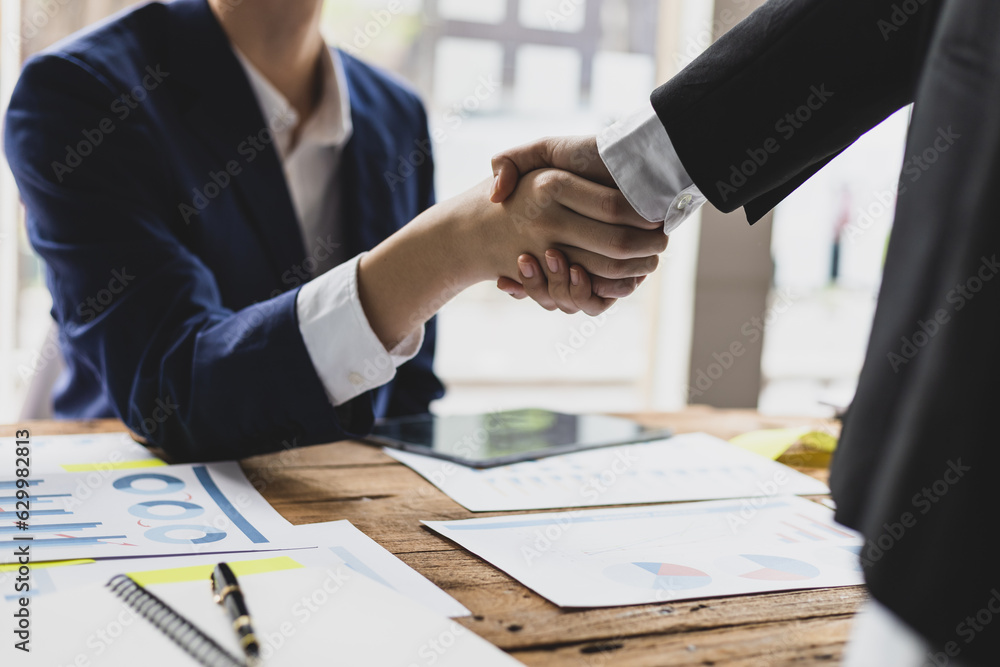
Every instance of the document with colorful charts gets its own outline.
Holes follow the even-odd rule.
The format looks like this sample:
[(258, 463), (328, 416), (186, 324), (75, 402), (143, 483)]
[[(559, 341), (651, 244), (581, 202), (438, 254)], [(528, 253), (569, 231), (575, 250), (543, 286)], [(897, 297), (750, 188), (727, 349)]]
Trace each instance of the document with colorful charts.
[[(403, 595), (444, 616), (455, 617), (468, 615), (469, 611), (448, 594), (397, 558), (347, 521), (340, 521), (290, 526), (279, 535), (282, 548), (268, 551), (216, 554), (179, 555), (133, 559), (78, 560), (37, 563), (32, 567), (31, 595), (35, 597), (61, 594), (89, 585), (102, 584), (118, 574), (125, 574), (141, 585), (170, 584), (191, 581), (207, 581), (215, 565), (222, 560), (230, 563), (237, 576), (313, 567), (326, 568), (343, 566)], [(0, 586), (0, 598), (9, 602), (22, 595), (15, 592), (12, 583), (16, 565), (0, 566), (0, 584), (11, 581), (6, 587)]]
[(787, 590), (847, 586), (863, 583), (857, 555), (863, 542), (857, 534), (834, 522), (831, 509), (799, 497), (779, 496), (653, 506), (506, 516), (443, 522), (424, 522), (427, 526), (479, 556), (561, 607), (603, 607)]
[[(159, 467), (168, 465), (139, 443), (135, 442), (127, 432), (68, 435), (32, 436), (30, 440), (31, 450), (31, 473), (36, 476), (58, 473), (102, 471)], [(6, 454), (10, 461), (14, 459), (15, 437), (0, 438), (0, 460)]]
[[(318, 567), (281, 568), (238, 574), (261, 651), (261, 664), (271, 667), (303, 667), (315, 665), (380, 665), (454, 667), (504, 667), (521, 664), (455, 620), (447, 618), (345, 566), (329, 565)], [(54, 596), (41, 596), (31, 601), (31, 653), (27, 656), (13, 648), (14, 641), (0, 642), (0, 665), (99, 665), (103, 667), (173, 667), (197, 664), (181, 647), (197, 652), (205, 646), (180, 620), (180, 616), (234, 657), (242, 657), (241, 645), (228, 612), (214, 601), (208, 578), (145, 583), (145, 590), (160, 600), (160, 605), (143, 594), (123, 600), (102, 584), (94, 584)], [(10, 603), (0, 602), (0, 613), (7, 619), (14, 610)]]
[(0, 562), (9, 563), (16, 559), (15, 547), (29, 546), (32, 561), (265, 550), (276, 548), (271, 536), (290, 526), (247, 481), (237, 462), (205, 464), (187, 464), (138, 470), (105, 468), (73, 473), (41, 473), (27, 478), (31, 516), (23, 523), (17, 516), (18, 480), (0, 477)]
[(386, 448), (386, 453), (413, 469), (470, 511), (506, 511), (618, 505), (744, 497), (761, 494), (816, 495), (830, 493), (825, 484), (784, 465), (744, 450), (718, 438), (702, 433), (693, 433), (651, 442), (596, 449), (493, 468), (477, 469), (434, 458)]

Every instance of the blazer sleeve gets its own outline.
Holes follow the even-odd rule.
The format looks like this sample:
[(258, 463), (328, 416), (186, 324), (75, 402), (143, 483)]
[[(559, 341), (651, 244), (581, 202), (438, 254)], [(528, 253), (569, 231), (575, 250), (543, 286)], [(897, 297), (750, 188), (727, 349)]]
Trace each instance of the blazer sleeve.
[(652, 93), (651, 101), (686, 169), (707, 200), (726, 213), (742, 206), (752, 224), (869, 129), (913, 100), (930, 35), (941, 4), (940, 0), (770, 0), (723, 36), (683, 71)]
[(352, 401), (349, 419), (331, 406), (306, 350), (296, 321), (296, 289), (236, 311), (224, 307), (213, 272), (183, 244), (183, 222), (178, 215), (178, 187), (163, 164), (166, 138), (153, 136), (141, 106), (124, 121), (114, 118), (116, 87), (85, 63), (68, 55), (47, 55), (28, 63), (13, 94), (5, 126), (5, 149), (26, 207), (30, 240), (45, 262), (55, 317), (60, 326), (63, 345), (102, 382), (118, 416), (134, 431), (178, 460), (234, 459), (294, 446), (343, 439), (371, 428), (371, 396)]

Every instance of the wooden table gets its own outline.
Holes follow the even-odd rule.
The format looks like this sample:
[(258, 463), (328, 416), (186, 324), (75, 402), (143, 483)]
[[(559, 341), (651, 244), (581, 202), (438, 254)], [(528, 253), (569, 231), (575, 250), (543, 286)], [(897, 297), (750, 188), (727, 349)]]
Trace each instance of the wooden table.
[[(528, 665), (609, 665), (760, 666), (830, 664), (839, 663), (853, 614), (866, 596), (862, 587), (768, 594), (577, 611), (563, 611), (494, 567), (420, 526), (419, 520), (449, 520), (492, 515), (465, 510), (412, 471), (372, 447), (352, 442), (340, 442), (250, 458), (241, 463), (249, 479), (277, 510), (295, 524), (346, 519), (464, 604), (474, 615), (458, 621)], [(700, 407), (673, 414), (633, 415), (649, 425), (668, 425), (678, 432), (704, 431), (725, 438), (754, 429), (806, 425), (832, 427), (816, 419), (765, 417), (751, 411), (716, 410)], [(91, 422), (24, 422), (33, 435), (124, 430), (120, 422), (104, 420)], [(16, 426), (0, 426), (0, 436), (12, 436)], [(823, 480), (826, 470), (804, 470)]]

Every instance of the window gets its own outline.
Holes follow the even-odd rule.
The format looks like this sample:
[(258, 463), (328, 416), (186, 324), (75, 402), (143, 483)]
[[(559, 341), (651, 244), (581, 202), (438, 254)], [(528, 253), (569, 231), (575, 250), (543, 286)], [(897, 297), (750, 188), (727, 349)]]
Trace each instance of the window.
[[(329, 41), (356, 55), (401, 74), (417, 86), (426, 101), (431, 125), (442, 129), (435, 147), (439, 198), (449, 197), (490, 176), (489, 158), (497, 150), (548, 134), (593, 133), (644, 102), (656, 82), (659, 0), (481, 0), (475, 3), (455, 0), (356, 0), (325, 3), (322, 26)], [(540, 405), (577, 410), (632, 410), (653, 407), (656, 369), (665, 367), (654, 359), (664, 293), (659, 280), (651, 280), (603, 318), (568, 317), (513, 300), (490, 285), (481, 285), (456, 299), (441, 313), (438, 370), (451, 389), (438, 410), (493, 409), (506, 406)], [(4, 170), (0, 247), (0, 354), (6, 365), (0, 371), (0, 419), (14, 419), (29, 382), (56, 349), (49, 334), (49, 303), (42, 268), (28, 246), (10, 173)], [(22, 59), (63, 37), (133, 3), (127, 0), (83, 0), (49, 3), (38, 0), (6, 1), (3, 5), (4, 36), (10, 25), (22, 26), (15, 46), (6, 38), (3, 50), (3, 87), (8, 95)], [(673, 345), (670, 358), (683, 359), (684, 345)]]
[[(656, 0), (492, 0), (488, 1), (428, 0), (403, 4), (404, 10), (390, 19), (381, 2), (329, 3), (324, 23), (331, 41), (355, 47), (362, 56), (402, 73), (418, 85), (428, 106), (431, 129), (438, 129), (435, 151), (439, 199), (450, 197), (491, 176), (489, 159), (496, 151), (546, 135), (591, 134), (647, 101), (655, 82), (657, 28), (660, 3)], [(440, 314), (437, 370), (450, 389), (434, 409), (438, 411), (475, 411), (535, 405), (572, 410), (637, 410), (651, 407), (659, 291), (656, 281), (652, 281), (600, 319), (545, 312), (533, 304), (514, 300), (487, 283), (456, 297)]]

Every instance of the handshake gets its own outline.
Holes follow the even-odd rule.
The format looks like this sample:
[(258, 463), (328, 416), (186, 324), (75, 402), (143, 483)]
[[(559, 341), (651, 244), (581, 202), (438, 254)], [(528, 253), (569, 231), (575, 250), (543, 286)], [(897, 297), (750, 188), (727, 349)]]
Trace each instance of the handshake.
[[(498, 287), (517, 299), (529, 297), (548, 310), (597, 315), (609, 308), (617, 298), (630, 295), (658, 265), (658, 255), (667, 248), (668, 238), (663, 232), (663, 221), (651, 222), (636, 213), (616, 186), (598, 151), (595, 136), (545, 139), (499, 153), (493, 159), (494, 178), (488, 197), (492, 204), (471, 214), (483, 225), (484, 243), (495, 251), (488, 255), (486, 264), (495, 270)], [(483, 199), (483, 184), (456, 199), (469, 206)]]
[(651, 222), (638, 215), (616, 186), (598, 151), (596, 137), (546, 139), (501, 153), (493, 158), (494, 177), (457, 196), (431, 207), (362, 257), (358, 266), (358, 291), (369, 324), (387, 350), (395, 349), (446, 302), (467, 287), (482, 281), (496, 281), (499, 288), (518, 299), (529, 297), (548, 310), (597, 315), (608, 309), (618, 298), (630, 295), (658, 263), (658, 255), (668, 247), (662, 221)]

